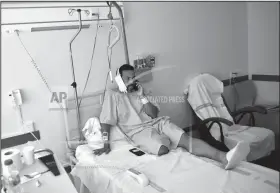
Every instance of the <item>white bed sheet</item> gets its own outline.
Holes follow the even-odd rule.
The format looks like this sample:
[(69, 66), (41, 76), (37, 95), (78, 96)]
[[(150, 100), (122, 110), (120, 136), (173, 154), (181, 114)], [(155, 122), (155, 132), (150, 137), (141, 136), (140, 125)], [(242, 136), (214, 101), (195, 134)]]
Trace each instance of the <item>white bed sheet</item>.
[(279, 193), (279, 172), (260, 166), (246, 162), (242, 162), (240, 166), (234, 170), (228, 171), (224, 170), (219, 163), (206, 158), (199, 158), (187, 152), (180, 148), (160, 157), (149, 155), (139, 156), (135, 156), (127, 150), (133, 147), (125, 142), (120, 142), (113, 146), (112, 150), (108, 155), (94, 156), (91, 149), (86, 145), (79, 146), (76, 151), (76, 156), (79, 162), (72, 171), (72, 175), (79, 177), (86, 187), (93, 193), (101, 193), (105, 192), (114, 193), (157, 193), (158, 191), (150, 186), (142, 187), (125, 172), (117, 169), (107, 168), (97, 168), (93, 167), (89, 169), (90, 166), (98, 165), (113, 166), (128, 168), (132, 167), (144, 173), (148, 178), (159, 186), (165, 189), (167, 193), (245, 193)]

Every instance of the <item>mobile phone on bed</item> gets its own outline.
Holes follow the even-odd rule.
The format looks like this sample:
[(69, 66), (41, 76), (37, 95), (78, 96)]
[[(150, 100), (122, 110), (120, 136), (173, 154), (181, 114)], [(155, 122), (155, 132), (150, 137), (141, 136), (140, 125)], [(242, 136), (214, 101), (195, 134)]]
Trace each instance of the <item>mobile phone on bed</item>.
[(137, 148), (132, 148), (134, 149), (130, 149), (129, 151), (137, 156), (141, 156), (145, 154), (145, 153)]

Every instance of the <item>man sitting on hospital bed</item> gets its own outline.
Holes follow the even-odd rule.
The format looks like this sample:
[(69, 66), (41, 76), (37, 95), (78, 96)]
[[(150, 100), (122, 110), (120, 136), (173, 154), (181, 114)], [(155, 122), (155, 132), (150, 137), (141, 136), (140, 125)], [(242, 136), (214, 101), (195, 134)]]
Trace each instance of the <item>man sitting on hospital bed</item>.
[(127, 86), (127, 92), (124, 92), (109, 90), (106, 93), (100, 117), (101, 129), (103, 135), (106, 136), (104, 143), (104, 148), (93, 151), (96, 155), (100, 155), (103, 153), (109, 153), (110, 151), (109, 135), (111, 127), (117, 125), (126, 136), (136, 145), (142, 150), (148, 153), (158, 155), (160, 156), (168, 153), (170, 149), (174, 149), (180, 147), (185, 149), (196, 156), (203, 156), (218, 161), (224, 165), (226, 169), (231, 169), (237, 166), (241, 161), (246, 159), (246, 157), (250, 150), (249, 145), (243, 142), (236, 145), (237, 146), (227, 153), (218, 150), (199, 139), (193, 138), (186, 134), (183, 129), (170, 122), (169, 117), (158, 117), (159, 110), (159, 106), (148, 101), (142, 86), (135, 80), (135, 74), (133, 66), (126, 64), (119, 67), (119, 73), (123, 81)]

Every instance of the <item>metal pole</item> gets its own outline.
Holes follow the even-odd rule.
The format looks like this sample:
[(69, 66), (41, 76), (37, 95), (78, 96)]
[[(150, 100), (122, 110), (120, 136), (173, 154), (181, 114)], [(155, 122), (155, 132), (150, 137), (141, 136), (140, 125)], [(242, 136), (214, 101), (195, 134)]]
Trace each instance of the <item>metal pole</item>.
[(70, 42), (69, 46), (70, 48), (70, 55), (72, 71), (73, 83), (70, 85), (74, 88), (75, 94), (76, 109), (77, 119), (77, 129), (79, 129), (80, 139), (81, 141), (82, 134), (81, 136), (80, 124), (81, 126), (80, 121), (80, 113), (78, 103), (77, 85), (76, 83), (75, 76), (73, 60), (72, 51), (72, 44), (74, 40), (80, 32), (82, 27), (81, 18), (81, 9), (77, 9), (77, 10), (79, 17), (79, 28), (77, 32)]
[(111, 3), (116, 7), (119, 13), (119, 14), (121, 21), (122, 33), (123, 39), (124, 49), (125, 55), (125, 59), (127, 64), (131, 64), (129, 62), (129, 57), (127, 43), (125, 28), (124, 20), (122, 10), (120, 6), (115, 2), (112, 1)]

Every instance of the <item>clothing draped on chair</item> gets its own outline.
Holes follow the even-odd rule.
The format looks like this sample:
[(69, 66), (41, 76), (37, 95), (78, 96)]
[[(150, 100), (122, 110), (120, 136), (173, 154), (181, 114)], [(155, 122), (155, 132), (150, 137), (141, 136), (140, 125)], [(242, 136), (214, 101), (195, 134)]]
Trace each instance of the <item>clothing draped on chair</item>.
[[(209, 74), (201, 74), (189, 80), (184, 92), (187, 96), (187, 99), (198, 118), (202, 120), (213, 117), (217, 117), (226, 119), (234, 123), (231, 127), (221, 122), (225, 145), (230, 149), (236, 145), (238, 141), (246, 141), (250, 143), (251, 151), (247, 158), (248, 161), (255, 160), (267, 155), (275, 149), (275, 144), (274, 133), (270, 130), (265, 128), (244, 126), (235, 124), (234, 120), (226, 106), (223, 100), (222, 95), (224, 88), (223, 84), (221, 81)], [(214, 123), (211, 128), (210, 131), (211, 134), (216, 140), (221, 141), (221, 134), (220, 129), (218, 124)], [(211, 123), (209, 121), (208, 125)]]

